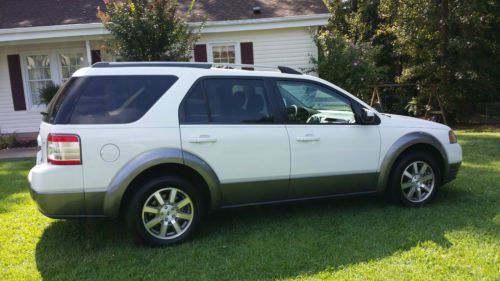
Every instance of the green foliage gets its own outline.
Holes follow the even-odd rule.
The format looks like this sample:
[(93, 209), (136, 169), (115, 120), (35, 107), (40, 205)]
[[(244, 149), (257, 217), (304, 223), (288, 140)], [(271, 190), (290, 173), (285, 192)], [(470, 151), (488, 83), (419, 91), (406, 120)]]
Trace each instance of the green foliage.
[(184, 19), (177, 15), (177, 10), (178, 2), (174, 0), (106, 0), (106, 11), (102, 11), (98, 10), (98, 16), (113, 36), (113, 40), (108, 42), (108, 49), (116, 55), (120, 56), (127, 61), (186, 61), (190, 59), (192, 45), (197, 41), (199, 30), (197, 32), (188, 26)]
[(10, 134), (6, 135), (0, 135), (0, 149), (11, 148), (16, 147), (16, 146), (18, 143), (16, 134)]
[(440, 1), (424, 0), (394, 2), (389, 0), (381, 0), (380, 13), (383, 18), (387, 19), (386, 29), (391, 31), (396, 37), (396, 52), (405, 59), (402, 71), (398, 78), (400, 82), (411, 81), (416, 82), (420, 85), (422, 94), (427, 95), (434, 92), (440, 96), (443, 101), (445, 110), (448, 116), (456, 121), (465, 118), (459, 114), (463, 106), (473, 102), (498, 100), (500, 95), (500, 88), (497, 81), (500, 76), (499, 63), (500, 59), (499, 38), (500, 25), (499, 14), (500, 4), (496, 1), (484, 1), (444, 0)]
[(439, 95), (444, 104), (444, 108), (449, 120), (456, 121), (464, 120), (467, 116), (462, 116), (463, 108), (471, 103), (495, 101), (500, 101), (500, 2), (491, 0), (406, 0), (402, 1), (384, 0), (330, 0), (328, 4), (332, 14), (327, 30), (346, 36), (353, 44), (368, 43), (379, 50), (373, 57), (376, 66), (385, 67), (386, 70), (379, 80), (386, 83), (413, 83), (418, 85), (418, 91), (410, 87), (402, 89), (403, 95), (410, 97), (418, 93), (417, 104), (421, 109), (431, 93)]
[(332, 15), (327, 26), (314, 37), (318, 48), (318, 59), (312, 59), (312, 63), (316, 66), (314, 70), (318, 73), (321, 78), (328, 80), (367, 100), (373, 91), (373, 85), (387, 81), (387, 77), (391, 71), (390, 66), (379, 63), (384, 51), (383, 46), (375, 41), (375, 31), (379, 24), (379, 20), (377, 16), (377, 9), (378, 1), (353, 1), (331, 0), (328, 5)]
[(50, 219), (40, 214), (29, 194), (26, 177), (35, 160), (25, 161), (0, 161), (0, 276), (2, 281), (21, 280), (139, 280), (150, 279), (173, 280), (431, 280), (499, 280), (500, 218), (499, 209), (500, 187), (500, 131), (488, 132), (457, 132), (464, 154), (464, 160), (457, 179), (442, 188), (433, 202), (422, 208), (405, 208), (389, 205), (377, 198), (362, 198), (315, 201), (277, 206), (264, 206), (222, 211), (209, 216), (198, 232), (187, 243), (165, 248), (154, 248), (137, 245), (127, 234), (123, 220), (70, 220)]
[(383, 73), (384, 69), (375, 65), (374, 61), (379, 49), (373, 47), (368, 43), (360, 43), (354, 44), (347, 38), (337, 33), (326, 30), (318, 34), (315, 38), (316, 43), (318, 47), (318, 59), (310, 58), (315, 66), (313, 71), (317, 72), (321, 78), (331, 81), (359, 96), (367, 98), (373, 89), (373, 84), (377, 83), (378, 77)]
[(40, 104), (49, 104), (50, 102), (56, 94), (60, 87), (60, 86), (55, 84), (51, 81), (49, 81), (45, 86), (40, 89), (39, 94), (40, 100)]
[(415, 97), (413, 97), (408, 103), (405, 107), (405, 110), (410, 114), (414, 116), (418, 116), (420, 112), (419, 104), (417, 98)]

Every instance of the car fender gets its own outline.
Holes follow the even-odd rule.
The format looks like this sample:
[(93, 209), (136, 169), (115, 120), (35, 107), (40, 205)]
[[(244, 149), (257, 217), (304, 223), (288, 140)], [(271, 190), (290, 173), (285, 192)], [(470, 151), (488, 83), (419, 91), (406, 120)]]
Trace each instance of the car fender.
[(212, 168), (203, 160), (195, 155), (188, 152), (173, 148), (162, 148), (160, 149), (151, 150), (137, 156), (127, 163), (115, 176), (112, 180), (107, 189), (104, 200), (104, 214), (108, 217), (117, 217), (120, 210), (120, 205), (125, 192), (133, 180), (144, 171), (157, 165), (164, 164), (177, 164), (184, 165), (191, 168), (200, 174), (207, 184), (211, 198), (212, 207), (218, 206), (221, 197), (219, 188), (220, 184), (218, 178)]
[(406, 134), (401, 137), (394, 142), (388, 150), (385, 155), (381, 163), (380, 168), (380, 172), (377, 184), (377, 192), (383, 193), (386, 189), (392, 168), (395, 162), (400, 155), (404, 151), (411, 146), (418, 144), (426, 144), (430, 145), (439, 151), (442, 158), (445, 169), (443, 172), (446, 176), (447, 173), (448, 165), (447, 155), (444, 148), (437, 138), (428, 133), (419, 131)]

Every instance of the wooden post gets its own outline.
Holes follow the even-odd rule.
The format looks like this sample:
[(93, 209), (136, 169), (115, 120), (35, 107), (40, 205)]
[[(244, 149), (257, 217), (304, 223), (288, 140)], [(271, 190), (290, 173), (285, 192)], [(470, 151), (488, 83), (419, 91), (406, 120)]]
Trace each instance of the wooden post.
[(447, 124), (446, 118), (445, 116), (443, 107), (441, 101), (439, 97), (439, 95), (437, 95), (437, 99), (440, 110), (441, 115), (443, 119), (444, 124)]
[(378, 86), (374, 86), (374, 90), (372, 94), (370, 105), (371, 106), (373, 106), (374, 102), (375, 102), (380, 105), (381, 105), (381, 100), (378, 89)]

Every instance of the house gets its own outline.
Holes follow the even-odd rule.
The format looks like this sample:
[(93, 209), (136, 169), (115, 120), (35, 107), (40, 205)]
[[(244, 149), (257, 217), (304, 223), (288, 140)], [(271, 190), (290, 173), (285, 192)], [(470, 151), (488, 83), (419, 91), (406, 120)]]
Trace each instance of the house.
[[(60, 84), (67, 80), (75, 70), (99, 61), (114, 61), (119, 59), (102, 50), (103, 40), (110, 37), (109, 32), (105, 29), (96, 16), (97, 6), (104, 8), (103, 0), (1, 0), (0, 5), (0, 133), (36, 134), (45, 106), (39, 104), (38, 90), (49, 81)], [(310, 68), (310, 56), (317, 56), (317, 49), (312, 38), (312, 31), (327, 23), (329, 16), (328, 11), (322, 0), (198, 0), (191, 12), (189, 23), (196, 26), (205, 21), (200, 38), (193, 51), (193, 60), (201, 62), (235, 63), (269, 65), (286, 65), (299, 69)], [(179, 12), (187, 11), (191, 0), (184, 0), (180, 3)]]

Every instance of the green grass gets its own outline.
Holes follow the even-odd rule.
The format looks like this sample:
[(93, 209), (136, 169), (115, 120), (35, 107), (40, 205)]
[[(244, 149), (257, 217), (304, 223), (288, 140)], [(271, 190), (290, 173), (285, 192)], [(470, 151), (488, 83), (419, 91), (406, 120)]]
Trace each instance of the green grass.
[(188, 242), (171, 248), (150, 248), (136, 245), (119, 222), (103, 221), (70, 221), (47, 219), (39, 213), (29, 196), (26, 175), (34, 161), (20, 161), (0, 162), (0, 280), (186, 280), (325, 280), (346, 279), (429, 280), (468, 279), (500, 280), (500, 131), (480, 132), (459, 131), (459, 138), (464, 150), (464, 163), (457, 179), (443, 188), (434, 202), (423, 208), (411, 209), (389, 205), (376, 198), (342, 199), (232, 210), (212, 215), (202, 226), (199, 232)]

